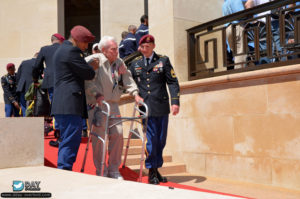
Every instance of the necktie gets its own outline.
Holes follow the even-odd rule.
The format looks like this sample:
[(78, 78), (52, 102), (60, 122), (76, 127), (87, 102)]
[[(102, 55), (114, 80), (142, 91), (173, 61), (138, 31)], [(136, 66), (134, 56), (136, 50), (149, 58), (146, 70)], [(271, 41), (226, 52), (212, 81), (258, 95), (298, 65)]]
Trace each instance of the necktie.
[(146, 66), (149, 66), (150, 58), (146, 58)]

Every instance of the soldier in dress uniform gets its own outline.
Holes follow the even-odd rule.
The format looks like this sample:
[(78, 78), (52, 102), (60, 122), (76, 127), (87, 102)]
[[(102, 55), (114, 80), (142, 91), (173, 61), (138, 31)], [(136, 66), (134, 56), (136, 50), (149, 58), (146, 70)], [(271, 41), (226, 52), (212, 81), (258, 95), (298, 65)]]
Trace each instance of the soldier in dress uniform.
[(149, 113), (147, 133), (146, 155), (145, 166), (149, 169), (148, 180), (150, 184), (158, 184), (161, 182), (167, 182), (167, 179), (158, 172), (158, 168), (162, 167), (163, 163), (162, 153), (166, 143), (168, 122), (169, 113), (170, 113), (169, 97), (166, 86), (167, 84), (168, 86), (171, 98), (171, 110), (173, 115), (176, 115), (179, 111), (179, 100), (180, 90), (178, 81), (173, 68), (168, 57), (156, 54), (154, 51), (155, 45), (154, 37), (151, 35), (144, 35), (139, 42), (139, 49), (142, 54), (142, 56), (136, 58), (131, 64), (130, 69), (133, 77), (139, 89), (139, 93), (149, 108)]
[(20, 96), (20, 103), (22, 110), (23, 117), (25, 117), (26, 111), (26, 105), (25, 94), (29, 88), (32, 82), (33, 82), (32, 77), (32, 73), (33, 67), (35, 64), (38, 53), (35, 53), (33, 59), (23, 60), (18, 69), (17, 76), (17, 92), (19, 92)]
[(12, 63), (8, 63), (6, 67), (8, 73), (5, 75), (1, 77), (1, 84), (4, 92), (5, 112), (5, 116), (7, 117), (11, 117), (13, 114), (15, 118), (19, 116), (19, 111), (20, 107), (18, 103), (18, 98), (16, 90), (17, 86), (15, 69), (15, 65)]
[(54, 90), (51, 114), (54, 115), (59, 124), (61, 136), (61, 141), (59, 145), (57, 166), (61, 169), (72, 170), (73, 164), (75, 162), (79, 146), (81, 141), (82, 123), (82, 118), (87, 118), (87, 110), (84, 85), (84, 80), (89, 80), (94, 78), (95, 74), (94, 70), (92, 66), (98, 67), (98, 63), (96, 64), (91, 63), (91, 67), (84, 59), (83, 51), (84, 51), (88, 48), (88, 44), (94, 40), (95, 38), (89, 30), (82, 26), (76, 26), (72, 28), (69, 40), (65, 40), (62, 44), (56, 51), (53, 56), (54, 72)]

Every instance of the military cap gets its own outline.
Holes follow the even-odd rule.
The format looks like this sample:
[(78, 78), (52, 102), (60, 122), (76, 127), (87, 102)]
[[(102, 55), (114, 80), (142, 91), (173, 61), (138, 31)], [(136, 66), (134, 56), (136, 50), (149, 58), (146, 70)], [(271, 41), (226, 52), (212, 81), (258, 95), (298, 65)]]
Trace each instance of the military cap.
[(94, 41), (95, 37), (88, 29), (83, 26), (79, 25), (72, 27), (71, 34), (72, 38), (80, 42), (84, 42), (89, 43), (93, 41)]
[(57, 37), (56, 38), (62, 42), (66, 39), (61, 35), (62, 34), (56, 33), (51, 36), (53, 36)]
[(8, 70), (13, 67), (14, 67), (16, 66), (12, 63), (8, 63), (6, 67), (7, 71)]
[(140, 45), (144, 43), (155, 43), (155, 40), (153, 36), (149, 34), (145, 35), (140, 39), (139, 44)]

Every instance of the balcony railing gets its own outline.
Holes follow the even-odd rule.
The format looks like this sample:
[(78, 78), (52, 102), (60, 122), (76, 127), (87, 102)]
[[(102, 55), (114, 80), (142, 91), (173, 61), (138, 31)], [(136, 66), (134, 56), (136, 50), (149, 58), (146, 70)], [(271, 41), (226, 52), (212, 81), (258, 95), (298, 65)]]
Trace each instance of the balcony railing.
[[(204, 78), (215, 76), (266, 68), (300, 63), (300, 6), (292, 7), (288, 5), (298, 2), (295, 0), (277, 0), (272, 2), (226, 16), (214, 20), (189, 29), (187, 30), (188, 40), (188, 66), (189, 80)], [(228, 49), (229, 43), (231, 43), (231, 49)], [(240, 32), (239, 37), (235, 36)]]

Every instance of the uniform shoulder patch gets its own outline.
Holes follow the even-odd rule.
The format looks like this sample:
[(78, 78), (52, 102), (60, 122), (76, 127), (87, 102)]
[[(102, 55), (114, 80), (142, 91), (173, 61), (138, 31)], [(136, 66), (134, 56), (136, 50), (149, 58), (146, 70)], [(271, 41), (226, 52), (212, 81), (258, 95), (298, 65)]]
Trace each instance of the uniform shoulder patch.
[(157, 54), (160, 58), (164, 58), (168, 56), (165, 55)]
[(137, 57), (132, 61), (136, 61), (141, 59), (142, 57), (143, 56), (139, 56)]
[(171, 69), (170, 73), (171, 73), (172, 78), (177, 78), (174, 70), (175, 69)]

